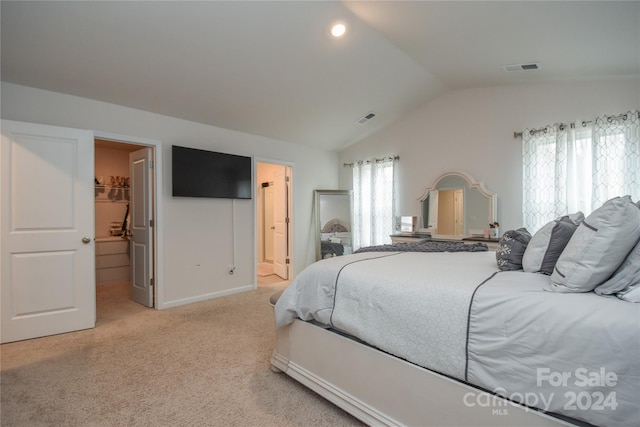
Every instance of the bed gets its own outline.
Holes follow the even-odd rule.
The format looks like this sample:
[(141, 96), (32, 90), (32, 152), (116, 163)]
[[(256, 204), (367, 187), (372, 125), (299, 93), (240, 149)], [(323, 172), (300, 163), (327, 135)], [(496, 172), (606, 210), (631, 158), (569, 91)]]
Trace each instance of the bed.
[(640, 425), (640, 305), (592, 292), (564, 293), (548, 292), (549, 275), (497, 269), (495, 252), (466, 248), (459, 250), (409, 250), (396, 246), (318, 261), (306, 268), (274, 302), (278, 342), (271, 358), (272, 368), (290, 376), (370, 425), (463, 426), (496, 425), (591, 425), (613, 427)]
[(330, 237), (325, 240), (321, 240), (321, 255), (323, 259), (338, 256), (344, 255), (344, 246), (339, 240), (335, 241), (331, 240), (336, 238)]
[(349, 230), (349, 225), (345, 222), (337, 218), (333, 218), (326, 223), (320, 230), (320, 254), (322, 259), (338, 256), (340, 256), (351, 253), (351, 234)]

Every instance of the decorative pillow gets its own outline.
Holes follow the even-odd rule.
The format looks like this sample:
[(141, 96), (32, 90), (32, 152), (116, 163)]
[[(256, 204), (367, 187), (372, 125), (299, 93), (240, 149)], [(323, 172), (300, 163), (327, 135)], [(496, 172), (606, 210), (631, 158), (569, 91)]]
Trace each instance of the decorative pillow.
[(627, 256), (625, 260), (618, 268), (610, 278), (595, 288), (594, 292), (599, 295), (608, 295), (620, 293), (624, 293), (629, 287), (640, 285), (640, 240)]
[(640, 238), (640, 209), (631, 200), (630, 196), (612, 198), (588, 216), (575, 232), (557, 262), (546, 289), (558, 292), (589, 292), (610, 277), (624, 261), (631, 250)]
[(531, 238), (530, 234), (524, 227), (517, 230), (510, 230), (504, 233), (499, 242), (496, 252), (496, 256), (497, 264), (500, 270), (507, 271), (518, 270), (522, 269), (522, 259)]
[(557, 261), (579, 224), (584, 220), (584, 216), (582, 212), (577, 213), (559, 218), (548, 223), (535, 233), (525, 251), (522, 263), (525, 272), (540, 272), (549, 275), (551, 275)]

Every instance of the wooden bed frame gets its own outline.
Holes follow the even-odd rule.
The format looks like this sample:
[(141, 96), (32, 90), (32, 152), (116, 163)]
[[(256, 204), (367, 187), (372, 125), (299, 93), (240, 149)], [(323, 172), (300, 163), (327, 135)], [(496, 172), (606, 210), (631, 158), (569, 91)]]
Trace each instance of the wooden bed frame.
[(271, 359), (272, 370), (286, 374), (367, 424), (373, 426), (571, 426), (576, 425), (514, 403), (500, 397), (414, 365), (352, 339), (307, 322), (296, 320), (291, 324), (277, 330), (277, 343)]

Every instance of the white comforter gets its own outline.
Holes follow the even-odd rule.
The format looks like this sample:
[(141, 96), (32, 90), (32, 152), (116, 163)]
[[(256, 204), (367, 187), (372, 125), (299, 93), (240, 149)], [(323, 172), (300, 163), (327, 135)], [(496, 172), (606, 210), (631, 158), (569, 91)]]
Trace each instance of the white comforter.
[[(343, 331), (387, 352), (424, 367), (471, 383), (531, 406), (603, 426), (638, 426), (640, 420), (640, 305), (590, 294), (557, 294), (542, 290), (549, 276), (519, 272), (498, 272), (493, 252), (452, 253), (374, 252), (327, 259), (313, 264), (303, 271), (285, 291), (275, 306), (277, 328), (296, 319), (311, 320)], [(616, 375), (615, 385), (584, 384), (583, 377), (601, 377), (608, 372)], [(594, 405), (601, 395), (614, 397), (616, 404)], [(559, 375), (569, 376), (565, 384), (559, 385), (552, 381)]]
[(520, 272), (500, 272), (476, 293), (470, 313), (467, 380), (488, 390), (498, 392), (519, 402), (601, 426), (640, 426), (640, 305), (623, 301), (615, 297), (603, 297), (592, 293), (557, 293), (544, 291), (550, 276)]
[[(290, 322), (296, 317), (306, 320), (312, 319), (350, 334), (385, 351), (417, 364), (460, 379), (465, 376), (467, 322), (471, 297), (478, 286), (497, 271), (494, 252), (419, 253), (409, 252), (361, 253), (348, 257), (337, 257), (315, 263), (302, 273), (283, 294), (276, 305), (276, 322), (278, 327)], [(424, 263), (425, 255), (429, 256), (430, 263)]]

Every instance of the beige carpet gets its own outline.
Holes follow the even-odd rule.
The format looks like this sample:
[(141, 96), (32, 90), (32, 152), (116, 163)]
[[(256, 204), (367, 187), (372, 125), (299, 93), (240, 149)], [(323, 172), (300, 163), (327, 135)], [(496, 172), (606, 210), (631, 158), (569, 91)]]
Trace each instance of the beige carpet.
[(272, 373), (269, 360), (275, 338), (272, 311), (267, 300), (277, 287), (272, 287), (160, 311), (145, 308), (128, 300), (126, 283), (98, 286), (97, 327), (90, 330), (1, 345), (1, 401), (0, 422), (2, 426), (307, 426), (350, 426), (363, 424), (284, 375)]

